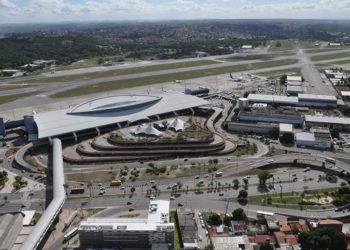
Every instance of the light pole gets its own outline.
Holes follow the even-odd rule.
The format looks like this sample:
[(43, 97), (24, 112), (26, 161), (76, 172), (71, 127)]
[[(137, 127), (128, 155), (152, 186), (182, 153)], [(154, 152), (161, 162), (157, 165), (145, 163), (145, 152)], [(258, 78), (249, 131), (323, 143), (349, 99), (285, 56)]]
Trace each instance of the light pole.
[(283, 187), (284, 186), (280, 185), (280, 198), (282, 202), (282, 191)]

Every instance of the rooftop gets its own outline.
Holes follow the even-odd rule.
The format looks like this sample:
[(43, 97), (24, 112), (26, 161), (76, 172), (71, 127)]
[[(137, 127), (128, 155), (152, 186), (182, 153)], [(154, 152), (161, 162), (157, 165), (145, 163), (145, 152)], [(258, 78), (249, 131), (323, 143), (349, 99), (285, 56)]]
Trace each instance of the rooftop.
[(197, 97), (177, 92), (171, 92), (159, 94), (158, 96), (137, 96), (133, 95), (127, 96), (111, 96), (92, 100), (76, 106), (71, 109), (65, 109), (48, 112), (39, 113), (34, 115), (34, 120), (38, 129), (38, 139), (55, 136), (68, 133), (80, 131), (97, 127), (105, 126), (123, 122), (132, 122), (140, 120), (147, 119), (151, 116), (192, 108), (209, 104), (209, 102)]
[(296, 140), (299, 141), (309, 141), (311, 142), (315, 141), (315, 137), (313, 133), (305, 132), (299, 132), (295, 134)]
[(333, 124), (350, 125), (350, 118), (346, 117), (335, 117), (329, 116), (311, 115), (305, 115), (305, 122), (323, 123)]
[(293, 133), (293, 125), (291, 124), (281, 123), (280, 122), (279, 127), (280, 132), (289, 133)]
[(329, 219), (326, 219), (322, 220), (318, 223), (321, 225), (335, 225), (333, 224), (343, 225), (343, 222), (337, 220)]
[(157, 231), (162, 230), (166, 231), (168, 230), (172, 231), (174, 227), (173, 223), (169, 223), (169, 211), (170, 201), (166, 200), (154, 200), (150, 202), (148, 218), (131, 218), (127, 219), (115, 218), (107, 218), (91, 217), (81, 223), (78, 230), (89, 231), (100, 231), (104, 230), (125, 231)]
[(287, 76), (287, 81), (296, 81), (301, 82), (302, 81), (302, 77), (300, 76)]
[(299, 101), (300, 99), (315, 100), (332, 101), (337, 101), (337, 98), (335, 96), (329, 95), (323, 95), (307, 94), (298, 94)]
[(102, 97), (90, 100), (74, 107), (66, 113), (69, 114), (98, 113), (116, 111), (121, 111), (126, 109), (130, 109), (142, 106), (152, 105), (161, 100), (161, 97), (154, 96), (140, 95), (121, 95), (115, 96)]
[(273, 102), (291, 104), (298, 104), (298, 97), (293, 97), (274, 95), (255, 94), (249, 94), (248, 96), (248, 100), (251, 102)]
[(288, 85), (287, 86), (287, 92), (296, 92), (301, 93), (303, 92), (303, 88), (302, 86)]

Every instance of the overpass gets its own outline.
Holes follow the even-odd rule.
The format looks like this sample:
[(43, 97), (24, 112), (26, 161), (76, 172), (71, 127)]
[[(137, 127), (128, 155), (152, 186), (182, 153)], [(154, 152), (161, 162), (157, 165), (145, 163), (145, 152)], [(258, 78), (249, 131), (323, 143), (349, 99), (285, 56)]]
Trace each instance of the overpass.
[(53, 141), (53, 162), (52, 166), (53, 172), (53, 200), (42, 215), (30, 234), (21, 246), (21, 250), (34, 250), (38, 248), (46, 234), (57, 217), (61, 210), (65, 202), (66, 198), (64, 186), (64, 173), (62, 151), (62, 145), (59, 139), (55, 138)]

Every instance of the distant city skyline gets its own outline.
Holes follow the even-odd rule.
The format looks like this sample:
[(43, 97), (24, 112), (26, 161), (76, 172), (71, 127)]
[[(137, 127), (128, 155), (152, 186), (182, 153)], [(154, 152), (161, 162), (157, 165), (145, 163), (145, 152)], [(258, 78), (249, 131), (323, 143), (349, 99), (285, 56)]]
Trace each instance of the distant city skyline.
[(305, 1), (299, 0), (295, 1), (289, 0), (99, 0), (0, 0), (0, 23), (56, 22), (73, 21), (110, 21), (133, 20), (151, 20), (204, 19), (259, 19), (263, 18), (304, 19), (349, 19), (350, 4), (350, 0), (313, 0)]

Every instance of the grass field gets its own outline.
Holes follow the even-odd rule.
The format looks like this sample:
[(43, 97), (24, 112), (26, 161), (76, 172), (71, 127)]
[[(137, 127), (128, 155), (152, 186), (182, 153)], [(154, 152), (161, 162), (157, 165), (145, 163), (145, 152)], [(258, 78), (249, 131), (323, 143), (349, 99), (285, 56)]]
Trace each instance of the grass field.
[(257, 75), (269, 77), (278, 77), (284, 74), (293, 75), (301, 75), (301, 73), (300, 68), (287, 68), (289, 69), (280, 70), (276, 70), (264, 72), (256, 73)]
[(199, 61), (181, 62), (175, 63), (163, 64), (147, 66), (140, 67), (110, 70), (104, 71), (87, 73), (81, 74), (62, 76), (41, 78), (27, 81), (27, 83), (51, 83), (76, 81), (94, 79), (104, 77), (110, 77), (131, 74), (141, 73), (171, 69), (182, 68), (200, 66), (215, 64), (220, 63), (215, 61), (209, 60), (201, 60)]
[(237, 61), (254, 60), (270, 60), (276, 57), (276, 55), (270, 54), (255, 54), (257, 55), (252, 54), (250, 55), (237, 55), (225, 58), (222, 60), (229, 61)]
[[(285, 40), (276, 40), (278, 41), (273, 41), (269, 49), (269, 52), (275, 52), (289, 50), (293, 50), (294, 48), (293, 41)], [(281, 44), (281, 46), (279, 47), (276, 46), (279, 41)]]
[(197, 70), (175, 73), (160, 75), (129, 79), (106, 82), (99, 83), (94, 85), (81, 87), (57, 93), (50, 97), (57, 98), (70, 97), (91, 94), (99, 92), (103, 92), (135, 87), (153, 84), (156, 84), (168, 82), (172, 82), (178, 79), (183, 80), (189, 79), (209, 76), (223, 74), (232, 72), (236, 72), (280, 66), (292, 64), (296, 63), (298, 61), (295, 59), (286, 59), (280, 60), (266, 62), (262, 62), (249, 64), (244, 64), (232, 66), (220, 67), (209, 69)]
[(330, 63), (320, 64), (320, 66), (333, 65), (337, 65), (350, 64), (350, 59), (346, 59), (348, 60), (343, 60), (328, 62)]
[(312, 56), (311, 59), (313, 61), (318, 61), (329, 60), (341, 58), (348, 57), (350, 57), (350, 51), (348, 52), (341, 52), (328, 54), (324, 55), (320, 55)]
[(91, 58), (80, 60), (71, 64), (67, 65), (61, 65), (55, 66), (55, 70), (57, 71), (64, 70), (76, 69), (80, 68), (84, 68), (98, 66), (102, 66), (98, 64), (98, 62), (99, 58), (96, 57), (92, 58)]
[(6, 103), (14, 101), (18, 99), (30, 96), (36, 95), (40, 93), (39, 91), (33, 91), (35, 92), (31, 92), (19, 94), (10, 95), (0, 96), (0, 105)]
[(9, 90), (18, 89), (32, 87), (32, 85), (0, 85), (0, 91), (4, 91)]
[(350, 46), (344, 46), (340, 47), (327, 47), (311, 49), (305, 49), (304, 52), (309, 53), (315, 53), (328, 52), (332, 52), (332, 51), (336, 53), (337, 52), (341, 50), (343, 50), (350, 49)]
[[(304, 199), (300, 196), (302, 192), (287, 192), (282, 194), (282, 200), (280, 194), (277, 190), (274, 194), (270, 193), (271, 194), (252, 196), (248, 196), (248, 203), (251, 204), (262, 205), (276, 207), (281, 208), (300, 209), (301, 205), (298, 204)], [(317, 195), (320, 195), (320, 197), (325, 196), (325, 193), (330, 192), (337, 190), (337, 188), (326, 188), (328, 189), (308, 190), (303, 194), (305, 199), (317, 198)], [(303, 208), (312, 209), (333, 208), (335, 206), (331, 204), (326, 205), (303, 205), (302, 204)], [(268, 197), (271, 197), (271, 204), (268, 203)], [(294, 184), (297, 185), (299, 184)]]
[(315, 46), (314, 43), (315, 42), (309, 41), (300, 41), (299, 43), (301, 47), (301, 48), (306, 49), (315, 49), (319, 48), (319, 46)]

